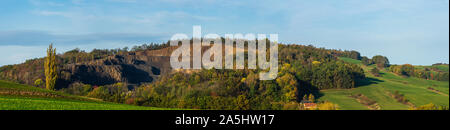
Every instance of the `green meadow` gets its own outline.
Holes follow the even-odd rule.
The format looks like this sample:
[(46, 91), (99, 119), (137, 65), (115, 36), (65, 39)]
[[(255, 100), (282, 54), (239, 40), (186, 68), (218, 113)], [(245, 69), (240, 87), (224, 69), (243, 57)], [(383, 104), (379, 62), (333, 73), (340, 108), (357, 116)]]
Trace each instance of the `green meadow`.
[[(384, 69), (380, 70), (382, 76), (376, 77), (369, 72), (375, 65), (367, 66), (362, 65), (360, 61), (348, 58), (341, 57), (340, 59), (347, 62), (360, 65), (364, 70), (368, 79), (356, 88), (343, 90), (322, 90), (319, 100), (324, 101), (329, 101), (338, 104), (341, 110), (366, 110), (368, 107), (360, 103), (355, 99), (351, 97), (351, 95), (362, 94), (375, 101), (380, 106), (382, 110), (402, 110), (409, 109), (411, 105), (400, 103), (390, 95), (397, 91), (401, 94), (403, 94), (406, 99), (415, 106), (425, 105), (431, 103), (444, 106), (449, 106), (449, 82), (431, 80), (409, 77), (399, 76)], [(440, 91), (439, 93), (428, 89), (430, 87)], [(448, 69), (444, 67), (438, 67), (443, 70)]]

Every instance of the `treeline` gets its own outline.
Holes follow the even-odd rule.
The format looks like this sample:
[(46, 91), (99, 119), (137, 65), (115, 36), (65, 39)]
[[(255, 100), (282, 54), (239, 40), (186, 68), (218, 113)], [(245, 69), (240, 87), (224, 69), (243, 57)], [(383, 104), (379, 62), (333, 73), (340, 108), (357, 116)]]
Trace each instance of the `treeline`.
[(338, 57), (346, 57), (351, 58), (357, 60), (361, 60), (363, 58), (359, 52), (355, 51), (349, 51), (345, 50), (347, 51), (337, 50), (331, 50), (332, 54)]
[(167, 43), (155, 44), (156, 43), (151, 43), (149, 44), (143, 44), (139, 46), (133, 46), (130, 50), (128, 47), (113, 49), (94, 49), (90, 52), (85, 52), (85, 51), (78, 48), (68, 51), (60, 55), (59, 54), (60, 63), (65, 64), (81, 63), (105, 58), (109, 56), (116, 55), (123, 55), (132, 52), (148, 50), (155, 50), (164, 48), (169, 46), (169, 44)]
[(439, 71), (433, 71), (427, 68), (423, 69), (419, 69), (410, 64), (407, 64), (403, 65), (392, 65), (389, 67), (389, 71), (399, 75), (410, 77), (414, 77), (426, 79), (431, 80), (445, 81), (449, 81), (449, 72)]

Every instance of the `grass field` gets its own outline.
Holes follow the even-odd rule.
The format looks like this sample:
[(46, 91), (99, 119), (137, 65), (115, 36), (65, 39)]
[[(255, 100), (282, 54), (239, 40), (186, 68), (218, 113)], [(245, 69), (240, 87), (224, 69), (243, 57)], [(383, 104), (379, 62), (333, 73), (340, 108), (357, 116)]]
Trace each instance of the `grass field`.
[[(362, 85), (356, 88), (347, 90), (324, 90), (320, 92), (325, 96), (320, 97), (319, 100), (326, 101), (324, 100), (330, 101), (339, 105), (340, 109), (347, 110), (364, 110), (368, 108), (360, 103), (356, 100), (350, 97), (351, 94), (363, 94), (369, 98), (376, 101), (380, 105), (382, 110), (404, 110), (409, 108), (410, 106), (405, 104), (399, 103), (389, 95), (397, 91), (401, 94), (404, 94), (410, 103), (414, 104), (415, 106), (419, 106), (431, 103), (439, 105), (449, 106), (449, 82), (436, 81), (410, 77), (405, 77), (396, 75), (385, 70), (381, 70), (381, 77), (376, 77), (368, 72), (371, 69), (376, 66), (363, 66), (360, 61), (348, 58), (339, 58), (342, 60), (347, 62), (361, 65), (365, 72), (368, 79), (369, 84)], [(427, 88), (431, 87), (443, 93), (437, 93), (432, 91)]]
[(167, 108), (158, 108), (150, 107), (134, 106), (130, 105), (105, 102), (95, 99), (90, 98), (71, 95), (30, 86), (3, 81), (0, 80), (0, 110), (171, 110)]
[(133, 106), (131, 105), (119, 104), (103, 102), (76, 101), (76, 100), (53, 99), (49, 98), (40, 98), (18, 97), (10, 97), (0, 96), (0, 110), (166, 110), (166, 109), (150, 107)]

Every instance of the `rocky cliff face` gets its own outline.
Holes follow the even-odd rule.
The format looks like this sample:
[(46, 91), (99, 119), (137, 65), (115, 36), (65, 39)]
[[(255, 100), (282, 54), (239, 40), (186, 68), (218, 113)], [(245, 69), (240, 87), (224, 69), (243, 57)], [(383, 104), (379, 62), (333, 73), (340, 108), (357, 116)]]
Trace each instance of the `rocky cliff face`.
[[(170, 66), (170, 54), (176, 48), (170, 47), (169, 47), (158, 50), (148, 50), (136, 52), (131, 52), (126, 54), (109, 56), (109, 57), (88, 62), (82, 63), (60, 65), (60, 72), (59, 79), (57, 82), (57, 87), (62, 88), (66, 87), (70, 84), (76, 82), (80, 82), (93, 85), (102, 85), (113, 84), (119, 82), (123, 82), (132, 85), (138, 85), (144, 83), (149, 83), (155, 81), (162, 74), (170, 73), (172, 70)], [(12, 80), (32, 85), (37, 78), (44, 79), (43, 68), (43, 59), (37, 59), (31, 63), (27, 62), (22, 64), (2, 67), (0, 71), (0, 78), (8, 80)], [(30, 67), (31, 64), (37, 67)]]

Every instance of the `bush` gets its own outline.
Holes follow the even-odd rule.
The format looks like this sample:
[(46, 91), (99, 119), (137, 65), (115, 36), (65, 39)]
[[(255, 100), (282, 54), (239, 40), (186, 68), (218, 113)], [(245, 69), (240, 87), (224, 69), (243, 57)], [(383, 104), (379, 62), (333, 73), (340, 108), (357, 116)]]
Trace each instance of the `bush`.
[(447, 106), (438, 106), (432, 103), (426, 105), (420, 106), (416, 108), (411, 107), (410, 110), (449, 110), (449, 107)]
[(60, 91), (64, 91), (62, 92), (75, 95), (79, 95), (84, 96), (88, 94), (88, 93), (92, 91), (93, 87), (92, 86), (88, 84), (85, 84), (77, 82), (76, 83), (70, 84), (68, 88), (64, 88)]
[(115, 102), (120, 103), (124, 103), (128, 93), (128, 88), (122, 83), (118, 83), (111, 85), (101, 86), (96, 88), (92, 91), (87, 94), (88, 97), (90, 97), (102, 99), (105, 101)]
[(45, 84), (44, 83), (42, 79), (37, 79), (36, 81), (35, 79), (34, 85), (37, 87), (41, 87)]
[(318, 104), (318, 105), (317, 109), (320, 110), (338, 110), (338, 106), (337, 105), (330, 102), (326, 102), (322, 103)]

